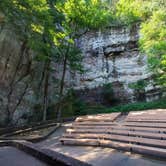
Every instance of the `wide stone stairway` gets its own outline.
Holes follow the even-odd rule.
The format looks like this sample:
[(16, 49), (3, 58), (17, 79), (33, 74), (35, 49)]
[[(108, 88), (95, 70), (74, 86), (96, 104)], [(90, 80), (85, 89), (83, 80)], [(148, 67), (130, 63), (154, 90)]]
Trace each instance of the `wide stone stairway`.
[(97, 146), (114, 148), (114, 149), (132, 152), (147, 155), (158, 157), (166, 160), (166, 110), (162, 109), (157, 110), (142, 111), (136, 112), (131, 112), (127, 115), (123, 115), (120, 113), (105, 114), (101, 114), (89, 116), (84, 116), (77, 118), (73, 124), (68, 128), (67, 128), (66, 132), (60, 140), (64, 145), (92, 146)]

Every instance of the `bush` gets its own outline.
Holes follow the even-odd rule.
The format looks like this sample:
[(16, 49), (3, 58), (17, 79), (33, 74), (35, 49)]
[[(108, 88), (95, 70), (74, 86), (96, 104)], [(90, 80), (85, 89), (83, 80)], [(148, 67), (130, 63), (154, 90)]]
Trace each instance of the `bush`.
[(122, 105), (111, 108), (104, 109), (103, 112), (107, 113), (116, 112), (122, 112), (137, 111), (141, 110), (156, 109), (160, 109), (158, 108), (162, 109), (166, 108), (166, 98), (164, 98), (157, 101), (147, 102), (141, 102), (135, 103), (124, 105)]
[(104, 84), (102, 88), (102, 91), (105, 104), (110, 104), (108, 105), (113, 104), (111, 105), (118, 103), (118, 98), (117, 100), (114, 94), (114, 91), (112, 85), (112, 83), (107, 83), (109, 84)]
[(89, 107), (87, 105), (86, 109), (84, 109), (80, 112), (77, 114), (76, 115), (96, 114), (101, 113), (105, 113), (122, 112), (139, 111), (143, 110), (156, 109), (166, 109), (166, 98), (164, 98), (157, 101), (147, 102), (146, 102), (130, 103), (132, 104), (121, 105), (110, 108), (106, 108), (106, 107), (100, 105), (92, 107), (93, 106)]
[(133, 89), (135, 92), (137, 101), (141, 102), (144, 101), (145, 101), (146, 97), (145, 92), (145, 88), (148, 84), (146, 80), (140, 80), (135, 83), (133, 83), (129, 84), (129, 88)]
[[(79, 116), (84, 115), (88, 115), (102, 113), (122, 112), (136, 111), (152, 109), (156, 109), (160, 108), (163, 109), (165, 108), (166, 110), (166, 98), (163, 98), (159, 100), (150, 102), (140, 102), (123, 105), (112, 107), (109, 108), (102, 105), (89, 105), (84, 102), (76, 97), (74, 91), (71, 91), (66, 98), (67, 103), (65, 105), (63, 108), (63, 117)], [(108, 84), (106, 87), (109, 89), (112, 94), (111, 86), (108, 88)]]

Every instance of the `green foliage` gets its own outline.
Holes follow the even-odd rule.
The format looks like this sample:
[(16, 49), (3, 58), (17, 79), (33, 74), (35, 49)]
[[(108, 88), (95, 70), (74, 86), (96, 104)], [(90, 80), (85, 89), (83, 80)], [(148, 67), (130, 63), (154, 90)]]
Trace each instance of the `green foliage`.
[(64, 91), (64, 84), (66, 73), (66, 71), (69, 67), (71, 71), (72, 70), (82, 73), (84, 72), (82, 64), (81, 65), (82, 59), (82, 55), (77, 47), (77, 45), (76, 41), (84, 34), (88, 31), (94, 29), (101, 29), (101, 28), (106, 26), (109, 24), (110, 12), (109, 8), (107, 7), (105, 3), (99, 0), (63, 0), (65, 1), (60, 1), (56, 5), (56, 9), (64, 16), (64, 20), (62, 21), (60, 34), (59, 32), (56, 37), (55, 40), (56, 45), (57, 43), (58, 49), (58, 56), (63, 65), (63, 70), (61, 79), (60, 83), (59, 98), (60, 103), (57, 109), (58, 115), (58, 119), (60, 119), (61, 109), (62, 98), (63, 98), (65, 94)]
[(125, 23), (130, 24), (134, 22), (142, 21), (141, 22), (141, 31), (140, 46), (143, 51), (149, 56), (149, 66), (151, 70), (154, 74), (154, 77), (156, 81), (159, 85), (166, 86), (166, 38), (165, 40), (166, 34), (166, 1), (164, 0), (120, 0), (117, 4), (117, 16), (121, 18)]
[[(135, 6), (134, 1), (130, 0), (121, 0), (117, 3), (116, 8), (117, 11), (116, 12), (117, 17), (119, 17), (122, 21), (123, 22), (128, 25), (129, 25), (140, 20), (139, 14), (137, 10), (137, 9), (134, 8), (134, 11), (133, 8), (134, 4)], [(138, 2), (137, 6), (139, 4)]]
[(65, 3), (60, 3), (58, 7), (59, 11), (61, 11), (65, 16), (65, 23), (64, 27), (69, 28), (71, 27), (65, 27), (69, 25), (72, 26), (72, 29), (79, 30), (80, 28), (82, 29), (86, 28), (93, 29), (97, 29), (102, 27), (108, 25), (111, 18), (111, 12), (112, 11), (108, 10), (108, 5), (100, 0), (67, 0), (63, 2)]
[(75, 91), (72, 89), (70, 90), (69, 90), (66, 96), (63, 101), (62, 112), (62, 117), (69, 117), (78, 115), (85, 114), (85, 109), (86, 111), (87, 107), (86, 103), (85, 103), (76, 97)]
[(146, 97), (145, 93), (145, 89), (148, 84), (149, 83), (145, 80), (140, 80), (135, 83), (133, 83), (129, 84), (129, 88), (133, 89), (135, 92), (136, 97), (137, 101), (141, 101), (139, 102), (144, 101), (145, 101)]
[(95, 115), (96, 110), (99, 109), (103, 110), (104, 106), (96, 105), (89, 105), (77, 97), (77, 96), (74, 90), (72, 89), (70, 90), (69, 90), (63, 101), (62, 108), (62, 117), (70, 117), (74, 116), (85, 115), (89, 114), (93, 112)]
[(109, 84), (104, 84), (103, 87), (102, 91), (103, 89), (103, 95), (104, 99), (107, 103), (114, 104), (116, 101), (114, 94), (113, 88), (112, 87), (112, 83), (107, 83)]
[[(21, 0), (6, 0), (0, 2), (0, 10), (5, 14), (5, 18), (6, 24), (10, 25), (10, 27), (18, 36), (21, 41), (25, 41), (26, 40), (30, 48), (37, 51), (41, 50), (40, 54), (42, 52), (44, 56), (44, 53), (49, 51), (50, 53), (50, 44), (48, 43), (51, 43), (52, 37), (50, 33), (51, 30), (55, 29), (54, 26), (53, 21), (54, 17), (50, 12), (49, 4), (48, 4), (46, 0), (40, 0), (36, 1), (28, 0), (25, 1)], [(47, 43), (46, 45), (43, 39), (43, 34), (47, 35)]]
[[(53, 62), (63, 64), (63, 73), (61, 81), (57, 81), (61, 92), (56, 94), (61, 95), (60, 102), (62, 105), (62, 99), (64, 102), (62, 107), (65, 111), (62, 116), (70, 115), (85, 114), (93, 112), (104, 111), (97, 106), (94, 108), (88, 108), (86, 104), (75, 98), (74, 94), (68, 93), (66, 98), (64, 99), (63, 91), (65, 76), (65, 71), (68, 69), (80, 72), (84, 72), (83, 68), (81, 64), (82, 60), (82, 55), (80, 51), (77, 47), (76, 42), (80, 37), (88, 31), (93, 29), (97, 30), (112, 24), (119, 24), (123, 23), (129, 25), (142, 20), (141, 29), (141, 38), (140, 43), (141, 47), (149, 56), (149, 67), (154, 72), (154, 76), (156, 76), (156, 81), (161, 85), (166, 86), (166, 44), (165, 40), (166, 34), (166, 1), (162, 0), (119, 0), (117, 4), (117, 0), (51, 0), (4, 0), (0, 2), (0, 13), (1, 11), (0, 22), (4, 19), (3, 13), (5, 16), (5, 22), (17, 35), (21, 43), (25, 42), (27, 48), (33, 51), (34, 55), (32, 63), (39, 61), (41, 62), (35, 69), (41, 72), (34, 75), (36, 80), (41, 75), (42, 79), (50, 81), (48, 72), (51, 72), (50, 65)], [(155, 107), (159, 104), (154, 105), (151, 103), (142, 103), (140, 104), (130, 105), (114, 108), (110, 110), (129, 110)], [(104, 85), (103, 90), (105, 98), (112, 101), (113, 95), (112, 85)], [(144, 90), (146, 83), (140, 81), (130, 87), (138, 91)], [(41, 63), (48, 64), (44, 66), (44, 71), (41, 70)], [(36, 87), (35, 90), (38, 94), (39, 98), (41, 98), (41, 94)], [(50, 84), (46, 81), (46, 85)], [(41, 103), (44, 100), (40, 99)], [(41, 86), (40, 89), (44, 89)]]
[(166, 107), (166, 99), (164, 98), (157, 101), (149, 102), (143, 102), (135, 103), (124, 105), (118, 106), (111, 108), (106, 109), (102, 112), (108, 113), (106, 112), (110, 113), (109, 112), (111, 113), (112, 112), (122, 112), (137, 111), (141, 110), (156, 109), (165, 109)]
[(142, 48), (149, 56), (149, 66), (150, 68), (154, 73), (157, 83), (166, 87), (166, 38), (165, 40), (166, 34), (166, 10), (162, 10), (158, 11), (155, 11), (149, 21), (144, 23), (143, 22), (141, 32), (143, 35), (140, 41)]
[(51, 66), (54, 62), (63, 66), (62, 72), (58, 71), (62, 76), (60, 80), (56, 82), (59, 86), (56, 90), (58, 89), (56, 100), (58, 99), (61, 105), (64, 95), (64, 93), (68, 90), (64, 90), (65, 87), (64, 84), (66, 74), (66, 70), (71, 70), (80, 72), (84, 72), (81, 63), (82, 59), (82, 55), (80, 51), (77, 47), (76, 42), (80, 36), (86, 32), (91, 29), (99, 29), (109, 24), (110, 18), (110, 11), (107, 5), (103, 2), (99, 0), (79, 0), (81, 1), (73, 0), (39, 0), (35, 1), (31, 0), (6, 0), (4, 1), (0, 1), (0, 10), (5, 16), (5, 22), (17, 36), (20, 44), (25, 43), (25, 48), (32, 51), (33, 53), (31, 64), (35, 64), (35, 66), (32, 73), (34, 77), (35, 82), (33, 86), (34, 91), (38, 99), (38, 102), (42, 103), (43, 107), (42, 108), (45, 116), (49, 104), (53, 104), (50, 101), (48, 96), (49, 90)]
[(166, 98), (164, 98), (157, 101), (149, 102), (142, 102), (134, 103), (123, 105), (117, 106), (110, 108), (106, 108), (101, 106), (95, 107), (93, 108), (95, 109), (84, 110), (84, 113), (83, 110), (81, 115), (88, 114), (106, 113), (119, 112), (123, 112), (136, 111), (152, 109), (166, 109)]
[[(33, 88), (34, 95), (37, 99), (36, 101), (41, 103), (43, 112), (43, 117), (45, 117), (45, 113), (47, 109), (49, 101), (48, 96), (48, 89), (49, 87), (51, 62), (57, 58), (56, 54), (57, 48), (54, 38), (56, 33), (60, 31), (56, 25), (56, 24), (60, 24), (62, 20), (59, 12), (54, 8), (55, 2), (54, 0), (40, 0), (36, 1), (30, 0), (6, 0), (4, 1), (0, 1), (0, 10), (5, 16), (5, 23), (10, 29), (14, 33), (15, 33), (21, 46), (20, 49), (20, 54), (17, 56), (20, 56), (20, 64), (23, 56), (27, 58), (29, 62), (29, 69), (26, 74), (30, 77), (28, 77), (29, 82), (27, 83), (27, 87), (26, 91), (28, 91), (31, 87), (31, 91)], [(14, 76), (12, 83), (18, 79)], [(7, 101), (9, 101), (8, 106), (10, 103), (10, 94)], [(24, 100), (25, 92), (21, 100)], [(19, 64), (16, 68), (16, 70), (19, 69)], [(24, 77), (22, 75), (21, 79)], [(16, 73), (20, 71), (16, 71)], [(11, 94), (11, 92), (8, 93)]]
[(136, 90), (140, 91), (138, 90), (144, 90), (147, 85), (148, 85), (147, 81), (143, 80), (140, 80), (135, 83), (133, 83), (129, 84), (129, 88)]
[(127, 24), (131, 24), (135, 22), (142, 21), (144, 22), (145, 21), (151, 17), (154, 11), (165, 8), (166, 4), (164, 0), (119, 0), (119, 1), (116, 6), (116, 14), (123, 22)]
[(42, 121), (43, 116), (42, 105), (40, 104), (35, 104), (33, 110), (34, 108), (34, 110), (31, 115), (28, 115), (28, 122), (30, 123), (34, 122), (38, 122)]
[(83, 68), (81, 64), (82, 59), (82, 55), (80, 51), (77, 47), (75, 42), (87, 31), (90, 29), (98, 29), (104, 27), (109, 24), (109, 23), (111, 16), (110, 11), (107, 7), (105, 3), (99, 0), (68, 0), (63, 0), (65, 1), (60, 1), (56, 4), (56, 8), (59, 13), (62, 13), (64, 19), (62, 22), (61, 27), (62, 27), (60, 32), (56, 34), (54, 40), (56, 44), (58, 47), (58, 56), (59, 60), (64, 60), (64, 56), (67, 61), (67, 65), (68, 64), (71, 70), (76, 70), (80, 72), (83, 72)]
[(84, 115), (88, 115), (102, 113), (122, 112), (137, 111), (143, 110), (156, 109), (166, 109), (166, 98), (164, 98), (159, 100), (151, 102), (140, 102), (134, 103), (123, 105), (116, 106), (111, 108), (106, 108), (106, 107), (101, 105), (91, 106), (87, 105), (87, 104), (77, 100), (75, 104), (76, 104), (75, 107), (76, 105), (75, 109), (72, 114), (68, 114), (67, 110), (64, 110), (65, 114), (65, 117), (76, 116)]

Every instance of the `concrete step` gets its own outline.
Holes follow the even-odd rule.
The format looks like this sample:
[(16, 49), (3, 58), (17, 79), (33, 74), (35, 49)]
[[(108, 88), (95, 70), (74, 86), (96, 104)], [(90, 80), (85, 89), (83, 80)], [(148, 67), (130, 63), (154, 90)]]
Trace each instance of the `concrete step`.
[[(132, 122), (125, 122), (124, 121), (123, 126), (133, 126), (142, 127), (146, 127), (161, 128), (166, 128), (166, 123), (148, 123)], [(73, 126), (76, 125), (82, 125), (95, 126), (93, 125), (98, 126), (113, 126), (120, 125), (122, 124), (111, 122), (92, 122), (94, 121), (90, 122), (85, 121), (81, 122), (75, 122), (74, 121)]]
[(126, 120), (130, 119), (130, 120), (134, 119), (147, 120), (166, 120), (166, 114), (164, 115), (148, 115), (136, 116), (132, 116), (128, 115), (126, 118)]
[(104, 114), (90, 115), (78, 117), (76, 120), (76, 122), (84, 122), (88, 121), (91, 122), (89, 121), (98, 122), (112, 122), (118, 118), (121, 114), (122, 113), (113, 113), (111, 114)]
[(86, 125), (88, 126), (84, 125), (73, 125), (68, 129), (92, 129), (101, 130), (99, 129), (106, 130), (104, 129), (111, 130), (119, 130), (124, 131), (122, 130), (133, 131), (142, 131), (156, 133), (166, 133), (166, 128), (161, 128), (145, 127), (138, 127), (136, 126), (132, 127), (120, 125), (118, 126), (99, 126), (101, 125), (92, 126)]
[(130, 112), (128, 115), (128, 117), (133, 117), (131, 118), (136, 117), (148, 117), (146, 116), (151, 117), (152, 117), (152, 118), (157, 116), (158, 117), (162, 117), (160, 116), (166, 115), (166, 109), (161, 109), (163, 110), (159, 109), (161, 110), (158, 109), (154, 109), (156, 110), (150, 110), (142, 111), (138, 111)]
[(166, 134), (160, 133), (155, 133), (145, 132), (131, 131), (123, 130), (119, 130), (103, 129), (105, 130), (101, 129), (67, 129), (67, 133), (70, 134), (82, 134), (91, 133), (96, 134), (94, 133), (99, 134), (106, 134), (117, 135), (130, 136), (139, 137), (148, 138), (155, 139), (166, 140)]
[(145, 127), (149, 127), (160, 128), (163, 127), (161, 128), (166, 128), (166, 123), (146, 123), (140, 122), (142, 123), (138, 122), (124, 122), (123, 125), (126, 126), (132, 126)]
[(127, 117), (130, 118), (147, 118), (151, 119), (160, 118), (165, 119), (166, 113), (162, 114), (164, 113), (156, 114), (146, 114), (136, 115), (138, 114), (134, 115), (129, 113)]
[[(62, 144), (84, 146), (84, 145), (108, 147), (137, 153), (150, 155), (152, 156), (166, 158), (166, 114), (157, 114), (153, 111), (146, 113), (142, 112), (130, 113), (122, 118), (123, 115), (119, 114), (102, 114), (94, 116), (86, 116), (80, 117), (66, 130), (66, 134), (64, 134), (61, 140)], [(138, 117), (137, 114), (141, 114)]]
[(82, 122), (75, 122), (71, 125), (74, 125), (72, 126), (79, 125), (85, 126), (84, 125), (88, 126), (86, 125), (91, 126), (97, 126), (95, 125), (104, 126), (109, 126), (107, 125), (112, 126), (118, 125), (118, 123), (112, 122), (102, 122), (104, 121), (99, 122), (95, 122), (91, 121), (92, 122), (88, 121), (84, 121)]
[(63, 138), (62, 137), (61, 142), (66, 145), (71, 145), (84, 146), (82, 145), (89, 146), (95, 146), (108, 147), (120, 150), (132, 152), (137, 153), (144, 155), (153, 156), (162, 159), (166, 159), (166, 149), (164, 149), (152, 147), (145, 146), (139, 145), (130, 144), (126, 143), (122, 143), (108, 140), (104, 140), (88, 139), (70, 139)]
[(152, 120), (151, 118), (151, 120), (149, 119), (145, 120), (147, 119), (128, 119), (124, 121), (129, 122), (137, 122), (150, 123), (166, 123), (166, 120), (160, 120), (162, 119), (155, 120), (157, 119)]
[(142, 145), (147, 146), (153, 147), (164, 148), (165, 150), (166, 146), (166, 140), (151, 139), (138, 137), (124, 136), (119, 135), (103, 134), (64, 134), (63, 138), (64, 137), (65, 138), (82, 139), (94, 139), (98, 140), (99, 139), (104, 140), (119, 141), (117, 142), (129, 143)]

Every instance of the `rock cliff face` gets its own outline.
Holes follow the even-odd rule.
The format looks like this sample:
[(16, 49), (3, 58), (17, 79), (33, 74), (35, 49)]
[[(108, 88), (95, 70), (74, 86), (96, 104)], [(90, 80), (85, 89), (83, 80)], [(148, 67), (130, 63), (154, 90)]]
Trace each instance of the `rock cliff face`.
[(82, 50), (84, 57), (83, 63), (86, 71), (85, 74), (76, 76), (75, 84), (75, 88), (79, 90), (78, 95), (82, 98), (88, 101), (93, 102), (104, 102), (102, 94), (103, 94), (102, 86), (105, 84), (111, 84), (113, 91), (114, 98), (118, 99), (120, 103), (121, 102), (133, 102), (139, 100), (135, 89), (131, 88), (131, 84), (135, 83), (136, 84), (141, 80), (147, 82), (146, 86), (142, 87), (144, 98), (147, 101), (156, 99), (162, 95), (158, 87), (156, 87), (151, 79), (151, 74), (147, 68), (147, 57), (139, 51), (138, 47), (139, 31), (139, 26), (136, 25), (130, 28), (126, 27), (119, 27), (109, 28), (101, 32), (89, 32), (79, 40), (79, 46)]
[[(78, 45), (81, 49), (84, 55), (83, 62), (85, 73), (81, 75), (76, 73), (66, 72), (66, 86), (75, 88), (78, 96), (83, 100), (89, 103), (98, 104), (105, 104), (110, 105), (122, 103), (133, 102), (139, 100), (145, 100), (147, 101), (159, 98), (162, 94), (159, 87), (155, 86), (151, 78), (151, 74), (147, 69), (147, 59), (146, 55), (141, 54), (138, 48), (139, 30), (139, 26), (133, 26), (132, 28), (122, 27), (107, 28), (103, 31), (97, 32), (89, 32), (78, 41)], [(44, 67), (43, 63), (35, 64), (40, 62), (31, 63), (32, 53), (23, 48), (23, 43), (18, 42), (15, 35), (10, 30), (10, 28), (6, 29), (0, 27), (0, 123), (9, 116), (10, 116), (15, 123), (19, 120), (19, 123), (26, 123), (26, 116), (29, 116), (32, 112), (35, 100), (34, 95), (35, 90), (40, 90), (41, 97), (43, 93), (43, 88), (37, 89), (39, 83), (33, 80), (33, 78), (42, 78)], [(55, 82), (51, 82), (49, 85), (49, 98), (54, 99), (56, 95)], [(61, 75), (60, 69), (62, 65), (53, 64), (56, 72), (51, 75), (56, 78)], [(141, 85), (141, 89), (133, 89), (130, 85), (134, 83), (138, 85), (139, 81), (147, 81), (146, 85)], [(38, 103), (43, 103), (42, 98)], [(23, 49), (23, 52), (19, 52)]]
[(14, 120), (16, 123), (18, 119), (20, 123), (24, 123), (24, 119), (20, 120), (20, 116), (21, 118), (25, 113), (29, 112), (29, 103), (25, 102), (25, 99), (24, 101), (20, 103), (21, 100), (25, 93), (28, 98), (29, 94), (24, 92), (29, 88), (27, 85), (26, 81), (27, 77), (26, 76), (25, 79), (20, 78), (22, 74), (27, 76), (26, 71), (28, 72), (28, 57), (25, 55), (23, 53), (21, 57), (19, 56), (21, 47), (20, 48), (20, 43), (16, 40), (16, 36), (11, 32), (9, 28), (5, 27), (7, 28), (3, 28), (0, 32), (0, 125), (3, 124), (4, 120), (8, 117), (10, 118), (15, 117), (11, 120)]

